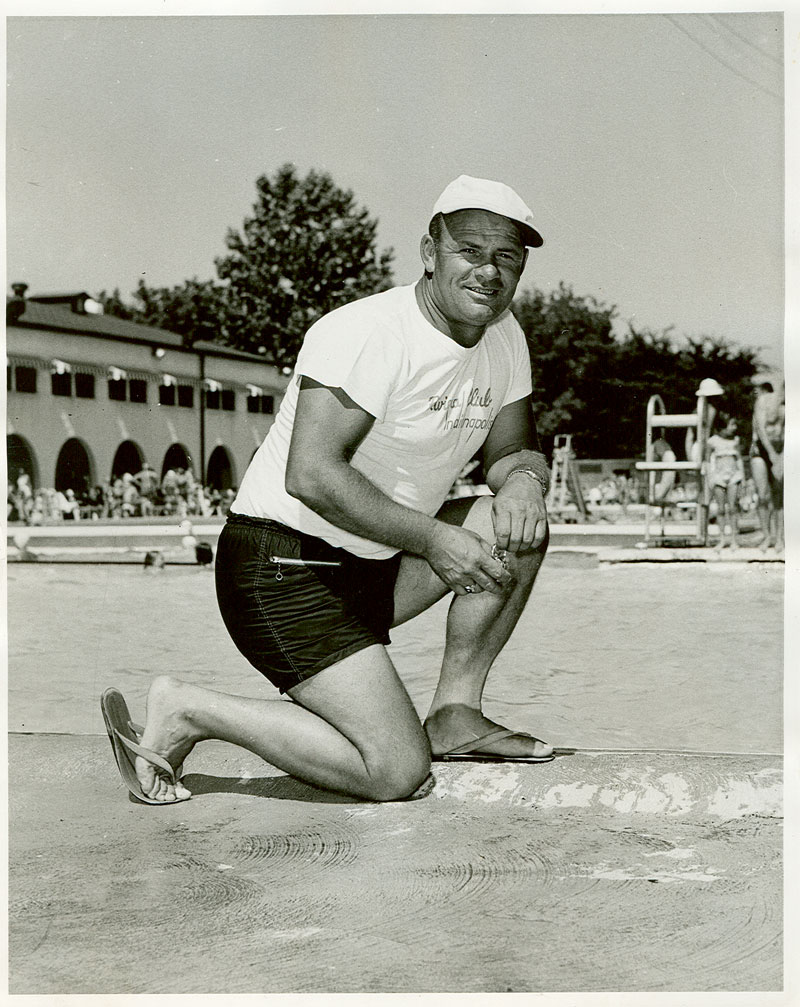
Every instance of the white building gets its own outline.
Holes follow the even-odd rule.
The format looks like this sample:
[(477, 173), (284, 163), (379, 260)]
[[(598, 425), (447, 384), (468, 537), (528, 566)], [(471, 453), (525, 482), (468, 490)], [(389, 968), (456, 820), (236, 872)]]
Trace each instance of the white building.
[(77, 493), (127, 472), (135, 475), (147, 460), (160, 476), (169, 468), (188, 468), (204, 483), (223, 490), (237, 486), (250, 459), (268, 431), (289, 379), (258, 356), (204, 341), (185, 347), (180, 335), (106, 315), (86, 293), (25, 297), (26, 285), (17, 283), (6, 307), (8, 481), (14, 481), (21, 470), (27, 472), (34, 487), (73, 488)]

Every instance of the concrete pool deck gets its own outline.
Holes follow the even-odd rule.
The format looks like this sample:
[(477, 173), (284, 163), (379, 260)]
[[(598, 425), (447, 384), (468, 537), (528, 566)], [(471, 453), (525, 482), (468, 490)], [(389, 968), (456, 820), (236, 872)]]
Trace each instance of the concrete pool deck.
[[(11, 994), (172, 994), (654, 992), (778, 991), (782, 985), (782, 564), (757, 562), (560, 564), (556, 553), (548, 557), (528, 609), (489, 678), (485, 706), (492, 717), (579, 751), (541, 766), (436, 764), (434, 792), (419, 801), (377, 805), (321, 792), (284, 776), (245, 751), (215, 741), (199, 745), (185, 765), (192, 801), (154, 809), (131, 802), (118, 776), (99, 713), (99, 694), (108, 684), (120, 687), (140, 720), (149, 677), (160, 671), (243, 695), (278, 698), (232, 647), (217, 614), (210, 571), (186, 564), (148, 575), (132, 564), (13, 563), (8, 568), (10, 782), (9, 987)], [(392, 656), (421, 715), (434, 688), (446, 602), (393, 633)]]
[(219, 743), (206, 743), (193, 758), (185, 780), (196, 796), (181, 805), (154, 809), (133, 804), (111, 770), (106, 738), (42, 735), (12, 737), (10, 992), (30, 994), (281, 993), (773, 990), (781, 985), (781, 759), (767, 756), (580, 754), (540, 767), (437, 765), (434, 794), (415, 802), (371, 805), (320, 792), (272, 771), (255, 757)]

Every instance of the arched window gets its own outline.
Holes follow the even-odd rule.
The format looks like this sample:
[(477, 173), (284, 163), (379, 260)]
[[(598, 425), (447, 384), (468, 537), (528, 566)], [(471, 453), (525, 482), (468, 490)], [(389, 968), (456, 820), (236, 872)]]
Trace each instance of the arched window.
[(127, 473), (134, 475), (141, 471), (144, 456), (139, 447), (132, 441), (128, 440), (121, 443), (116, 452), (112, 466), (111, 475), (112, 479), (118, 478)]
[(214, 449), (209, 458), (207, 467), (206, 480), (207, 485), (219, 491), (225, 491), (235, 486), (235, 477), (232, 460), (226, 448), (220, 445)]
[(14, 484), (21, 474), (27, 475), (33, 490), (39, 486), (38, 467), (32, 448), (26, 439), (17, 434), (9, 434), (7, 438), (7, 475), (9, 483)]
[(173, 443), (169, 448), (165, 454), (161, 470), (161, 475), (162, 479), (168, 470), (172, 470), (183, 469), (188, 471), (193, 469), (191, 457), (186, 448), (181, 443)]
[(73, 490), (78, 497), (94, 486), (95, 478), (92, 461), (88, 450), (82, 441), (77, 438), (70, 438), (63, 445), (58, 456), (55, 472), (55, 489), (59, 491)]

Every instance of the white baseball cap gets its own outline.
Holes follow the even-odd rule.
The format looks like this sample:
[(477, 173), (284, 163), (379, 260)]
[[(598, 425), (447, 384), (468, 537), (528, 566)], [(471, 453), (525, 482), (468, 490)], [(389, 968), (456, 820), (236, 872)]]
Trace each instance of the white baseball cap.
[(704, 378), (701, 382), (699, 387), (695, 394), (698, 396), (702, 396), (709, 397), (724, 394), (724, 390), (714, 378)]
[(500, 182), (477, 178), (462, 174), (446, 187), (434, 205), (431, 216), (435, 217), (439, 213), (446, 214), (465, 209), (481, 209), (490, 211), (506, 217), (519, 224), (521, 228), (523, 241), (526, 246), (537, 248), (542, 246), (544, 242), (542, 237), (533, 225), (533, 216), (530, 209), (513, 189)]

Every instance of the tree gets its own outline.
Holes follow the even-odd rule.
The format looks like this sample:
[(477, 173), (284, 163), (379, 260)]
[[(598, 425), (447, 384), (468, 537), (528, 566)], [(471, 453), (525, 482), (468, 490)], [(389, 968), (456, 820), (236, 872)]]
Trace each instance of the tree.
[(264, 175), (256, 181), (258, 197), (251, 217), (245, 219), (241, 233), (230, 229), (225, 240), (231, 255), (215, 260), (219, 277), (227, 283), (226, 296), (230, 341), (239, 348), (256, 352), (264, 345), (269, 358), (279, 365), (293, 364), (307, 328), (325, 313), (342, 304), (391, 286), (392, 249), (378, 254), (375, 249), (377, 222), (355, 203), (352, 191), (339, 189), (328, 174), (311, 171), (304, 179), (299, 178), (291, 164), (280, 167), (273, 180)]
[[(743, 443), (749, 438), (752, 401), (749, 378), (762, 366), (753, 349), (734, 349), (718, 338), (687, 339), (679, 346), (669, 327), (660, 332), (630, 328), (625, 336), (615, 337), (612, 330), (617, 308), (602, 305), (592, 298), (579, 296), (563, 283), (548, 295), (536, 290), (524, 292), (512, 308), (527, 337), (530, 350), (537, 421), (545, 448), (550, 450), (554, 434), (571, 432), (576, 453), (583, 458), (621, 458), (641, 456), (644, 450), (646, 406), (651, 395), (660, 394), (669, 413), (692, 412), (696, 406), (695, 392), (702, 378), (713, 377), (725, 388), (725, 396), (718, 406), (738, 419)], [(673, 431), (666, 432), (680, 458), (684, 449)]]
[(182, 336), (184, 345), (188, 347), (198, 341), (227, 342), (227, 312), (225, 287), (210, 281), (200, 281), (196, 277), (177, 286), (170, 288), (150, 288), (140, 279), (137, 288), (133, 293), (134, 305), (127, 304), (121, 299), (118, 288), (109, 296), (104, 290), (98, 296), (107, 314), (158, 327)]
[(392, 249), (377, 253), (375, 246), (377, 223), (356, 203), (353, 192), (336, 187), (330, 175), (312, 170), (301, 179), (292, 164), (285, 164), (272, 179), (265, 175), (256, 181), (257, 196), (252, 215), (244, 220), (241, 232), (230, 228), (224, 241), (231, 254), (214, 260), (220, 282), (193, 279), (173, 288), (150, 288), (140, 279), (131, 306), (122, 301), (118, 291), (98, 295), (107, 313), (161, 327), (182, 335), (187, 346), (200, 339), (219, 342), (259, 354), (279, 366), (293, 366), (305, 332), (314, 321), (337, 306), (391, 286)]
[(597, 394), (598, 385), (602, 383), (615, 347), (612, 326), (616, 309), (598, 304), (594, 299), (576, 296), (564, 282), (547, 296), (539, 290), (525, 291), (512, 308), (527, 337), (530, 351), (534, 392), (534, 407), (541, 436), (548, 445), (557, 433), (571, 433), (580, 442), (582, 451), (586, 450), (585, 439), (594, 440), (588, 415), (592, 406), (604, 413), (611, 404)]

